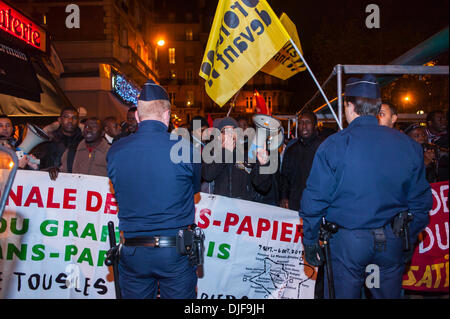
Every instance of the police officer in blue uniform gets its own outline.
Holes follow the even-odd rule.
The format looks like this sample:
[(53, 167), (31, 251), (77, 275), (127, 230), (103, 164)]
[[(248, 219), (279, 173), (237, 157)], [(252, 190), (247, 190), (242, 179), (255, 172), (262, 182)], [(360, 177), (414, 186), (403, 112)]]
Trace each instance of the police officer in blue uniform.
[(108, 175), (113, 185), (118, 206), (119, 230), (123, 232), (123, 236), (118, 268), (119, 272), (119, 280), (122, 298), (156, 298), (159, 284), (161, 298), (191, 299), (196, 297), (195, 289), (197, 282), (196, 269), (189, 261), (188, 256), (177, 253), (175, 238), (179, 230), (185, 228), (194, 223), (195, 208), (194, 203), (194, 196), (200, 189), (201, 164), (193, 164), (191, 154), (186, 161), (171, 158), (171, 149), (177, 143), (187, 143), (192, 155), (192, 145), (181, 137), (172, 140), (168, 129), (170, 118), (170, 100), (165, 90), (150, 80), (145, 84), (139, 97), (136, 117), (139, 123), (137, 132), (114, 143), (107, 154)]
[[(344, 102), (346, 119), (349, 124), (347, 128), (329, 137), (318, 148), (302, 199), (299, 214), (303, 220), (305, 256), (306, 261), (316, 267), (323, 263), (323, 252), (318, 242), (320, 226), (324, 217), (327, 222), (338, 224), (338, 230), (329, 241), (335, 293), (335, 298), (360, 298), (367, 275), (379, 270), (379, 277), (370, 281), (369, 290), (373, 298), (400, 298), (402, 277), (405, 267), (405, 262), (412, 257), (412, 248), (406, 253), (403, 249), (403, 238), (391, 228), (393, 221), (398, 220), (399, 213), (407, 211), (413, 219), (409, 224), (409, 237), (412, 247), (416, 241), (418, 234), (427, 226), (429, 219), (428, 213), (432, 206), (432, 197), (430, 186), (426, 180), (422, 149), (420, 145), (401, 132), (384, 126), (379, 126), (376, 117), (381, 107), (380, 90), (375, 77), (371, 75), (365, 75), (362, 79), (354, 78), (349, 79), (346, 85)], [(328, 296), (328, 283), (325, 279), (325, 292)]]

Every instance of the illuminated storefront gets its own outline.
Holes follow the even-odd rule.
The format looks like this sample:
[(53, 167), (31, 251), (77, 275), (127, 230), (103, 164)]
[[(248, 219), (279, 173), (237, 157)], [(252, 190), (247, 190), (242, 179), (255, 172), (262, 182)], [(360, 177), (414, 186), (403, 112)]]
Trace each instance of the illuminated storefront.
[(5, 114), (9, 116), (18, 118), (41, 117), (54, 117), (59, 116), (61, 108), (72, 106), (53, 75), (58, 74), (58, 57), (48, 41), (48, 36), (45, 30), (25, 15), (4, 1), (0, 1), (0, 114)]

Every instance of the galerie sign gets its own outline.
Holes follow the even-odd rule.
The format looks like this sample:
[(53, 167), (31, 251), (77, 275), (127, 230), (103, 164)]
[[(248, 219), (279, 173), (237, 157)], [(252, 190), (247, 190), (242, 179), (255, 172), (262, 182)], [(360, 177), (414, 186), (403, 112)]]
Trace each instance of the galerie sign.
[(43, 52), (47, 51), (46, 50), (46, 34), (43, 28), (42, 28), (20, 13), (5, 3), (0, 0), (0, 29), (8, 33), (14, 37), (20, 40), (25, 42), (33, 47), (38, 49)]

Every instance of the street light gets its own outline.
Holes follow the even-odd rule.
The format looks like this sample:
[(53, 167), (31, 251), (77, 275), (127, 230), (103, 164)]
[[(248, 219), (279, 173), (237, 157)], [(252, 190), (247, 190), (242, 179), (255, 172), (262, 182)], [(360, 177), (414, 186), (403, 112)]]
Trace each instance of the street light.
[(161, 39), (157, 41), (157, 45), (161, 47), (165, 45), (165, 40), (163, 39)]

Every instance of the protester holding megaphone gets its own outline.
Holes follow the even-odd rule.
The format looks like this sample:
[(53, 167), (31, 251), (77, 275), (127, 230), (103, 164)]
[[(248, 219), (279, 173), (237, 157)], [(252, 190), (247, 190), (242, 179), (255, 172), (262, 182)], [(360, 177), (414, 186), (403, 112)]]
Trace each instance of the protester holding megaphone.
[[(273, 172), (269, 174), (265, 174), (262, 168), (269, 164), (269, 155), (267, 145), (255, 145), (254, 152), (255, 160), (249, 161), (249, 152), (244, 152), (244, 147), (239, 144), (239, 138), (236, 131), (239, 130), (237, 121), (231, 117), (225, 117), (216, 125), (221, 134), (207, 145), (203, 151), (203, 158), (211, 156), (212, 161), (206, 161), (202, 165), (202, 177), (207, 183), (214, 182), (214, 188), (213, 193), (218, 195), (272, 204), (278, 200), (278, 196), (270, 196), (270, 200), (266, 197), (271, 190), (275, 190), (272, 178), (277, 169)], [(211, 151), (210, 143), (220, 143), (219, 148), (213, 147), (210, 155), (204, 153)]]
[[(32, 149), (27, 149), (25, 152), (19, 148), (24, 145), (23, 141), (18, 148), (17, 146), (17, 140), (14, 136), (14, 126), (10, 118), (6, 115), (0, 115), (0, 145), (16, 150), (17, 155), (18, 159), (18, 167), (21, 169), (25, 169), (29, 168), (35, 170), (39, 169), (39, 161), (32, 155), (27, 153)], [(25, 136), (24, 143), (27, 138), (27, 136)], [(26, 143), (30, 144), (29, 142)], [(30, 140), (30, 138), (27, 139)]]

